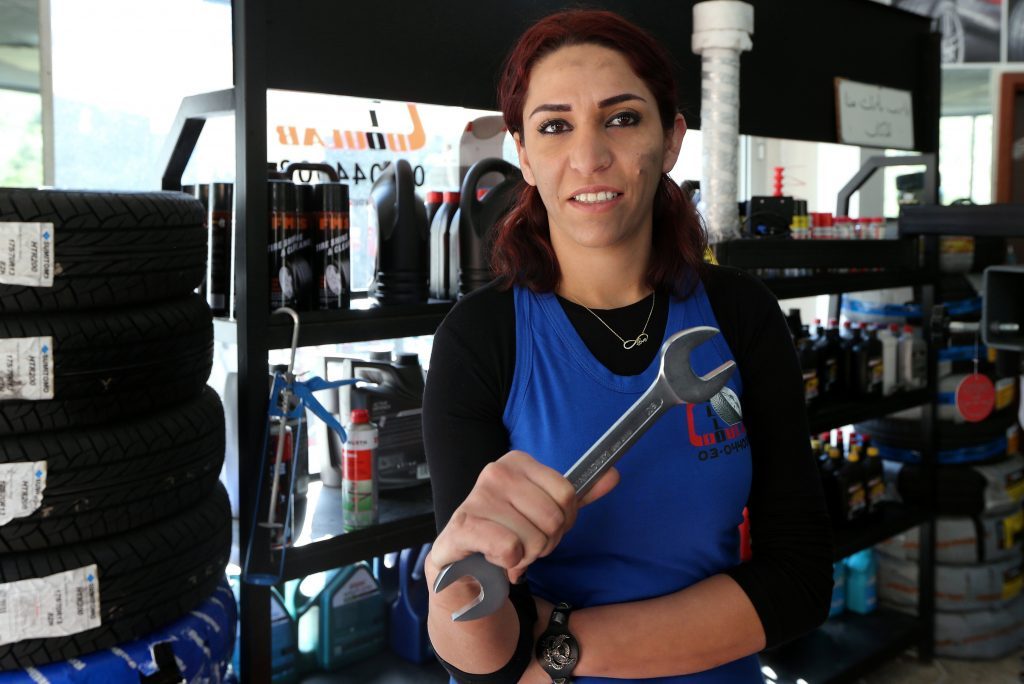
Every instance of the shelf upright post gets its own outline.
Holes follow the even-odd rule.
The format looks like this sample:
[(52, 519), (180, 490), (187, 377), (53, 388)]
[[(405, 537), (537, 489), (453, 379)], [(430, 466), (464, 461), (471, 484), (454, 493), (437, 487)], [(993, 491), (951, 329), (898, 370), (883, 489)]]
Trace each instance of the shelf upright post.
[(922, 412), (922, 438), (921, 464), (924, 469), (927, 485), (925, 503), (927, 519), (920, 525), (918, 569), (919, 585), (918, 613), (921, 624), (921, 638), (917, 653), (921, 662), (931, 662), (934, 656), (935, 612), (935, 551), (937, 492), (938, 443), (937, 432), (939, 424), (937, 396), (938, 380), (938, 350), (942, 336), (944, 309), (941, 304), (936, 305), (936, 284), (940, 276), (938, 239), (932, 235), (918, 238), (924, 240), (924, 267), (931, 276), (928, 283), (920, 288), (920, 304), (924, 339), (928, 342), (927, 365), (927, 386), (932, 399)]
[[(267, 0), (235, 0), (232, 4), (234, 77), (236, 101), (235, 135), (236, 149), (236, 224), (237, 228), (235, 264), (238, 371), (238, 395), (227, 399), (237, 401), (238, 410), (239, 498), (239, 528), (241, 557), (246, 558), (255, 503), (260, 499), (257, 487), (268, 391), (267, 372), (269, 307), (267, 258), (268, 226), (266, 157), (267, 131), (266, 96)], [(252, 684), (268, 684), (271, 680), (271, 661), (269, 588), (242, 583), (240, 589), (240, 680)]]

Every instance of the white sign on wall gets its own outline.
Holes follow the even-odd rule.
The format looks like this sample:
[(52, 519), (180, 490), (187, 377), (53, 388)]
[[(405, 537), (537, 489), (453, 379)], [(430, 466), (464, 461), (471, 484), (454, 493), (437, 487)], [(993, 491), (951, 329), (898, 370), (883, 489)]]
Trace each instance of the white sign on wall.
[(836, 78), (836, 108), (838, 121), (839, 143), (879, 148), (914, 149), (912, 92)]

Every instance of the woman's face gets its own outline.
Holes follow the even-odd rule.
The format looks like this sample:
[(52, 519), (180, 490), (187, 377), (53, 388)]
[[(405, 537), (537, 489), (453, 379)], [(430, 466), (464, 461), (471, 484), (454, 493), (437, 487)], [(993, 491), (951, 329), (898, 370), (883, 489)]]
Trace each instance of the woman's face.
[(580, 45), (561, 48), (543, 58), (533, 67), (525, 100), (523, 132), (515, 138), (525, 181), (537, 187), (548, 214), (552, 243), (560, 257), (569, 250), (621, 246), (625, 243), (649, 250), (654, 196), (662, 174), (674, 167), (686, 128), (682, 116), (678, 114), (671, 131), (663, 130), (654, 96), (620, 53), (598, 45)]

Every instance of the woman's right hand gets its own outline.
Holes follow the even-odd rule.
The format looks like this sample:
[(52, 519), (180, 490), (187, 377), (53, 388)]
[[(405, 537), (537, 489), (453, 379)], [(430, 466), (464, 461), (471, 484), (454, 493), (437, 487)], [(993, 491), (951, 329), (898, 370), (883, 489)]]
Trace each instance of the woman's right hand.
[(473, 490), (454, 513), (435, 541), (425, 564), (425, 572), (428, 586), (432, 586), (437, 575), (443, 567), (479, 551), (492, 563), (506, 569), (511, 583), (518, 582), (530, 564), (554, 550), (564, 535), (574, 524), (579, 509), (608, 493), (619, 481), (618, 473), (614, 468), (600, 478), (582, 499), (577, 500), (573, 486), (557, 471), (540, 463), (523, 451), (511, 451), (482, 469)]

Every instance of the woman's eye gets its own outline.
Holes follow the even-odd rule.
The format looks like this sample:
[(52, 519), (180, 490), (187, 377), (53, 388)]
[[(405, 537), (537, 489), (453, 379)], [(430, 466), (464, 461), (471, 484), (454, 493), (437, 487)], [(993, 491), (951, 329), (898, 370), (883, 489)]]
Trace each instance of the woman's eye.
[(631, 112), (620, 112), (612, 117), (608, 122), (608, 125), (613, 126), (629, 126), (636, 125), (641, 120), (638, 114)]
[(544, 122), (538, 127), (538, 131), (542, 134), (555, 134), (564, 132), (570, 129), (568, 123), (563, 120), (550, 120)]

